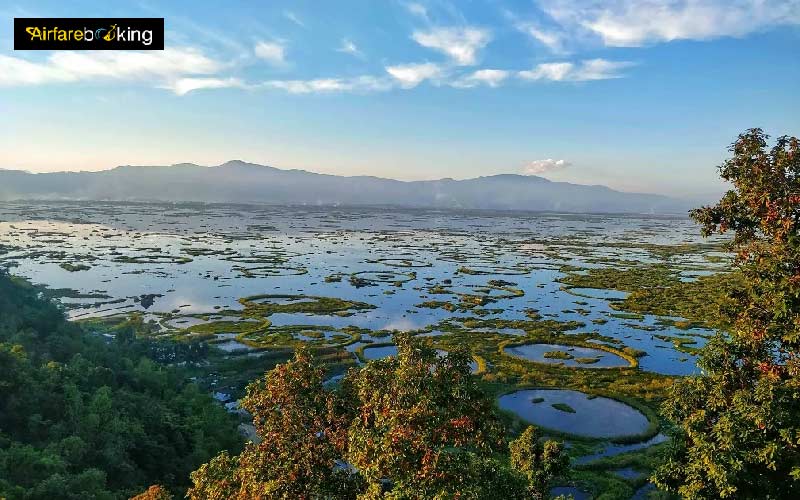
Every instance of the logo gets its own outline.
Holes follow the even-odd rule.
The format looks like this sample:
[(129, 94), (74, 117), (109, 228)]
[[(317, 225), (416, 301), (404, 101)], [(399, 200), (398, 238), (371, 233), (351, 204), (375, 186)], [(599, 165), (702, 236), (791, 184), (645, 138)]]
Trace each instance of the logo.
[(14, 50), (164, 50), (164, 18), (14, 18)]

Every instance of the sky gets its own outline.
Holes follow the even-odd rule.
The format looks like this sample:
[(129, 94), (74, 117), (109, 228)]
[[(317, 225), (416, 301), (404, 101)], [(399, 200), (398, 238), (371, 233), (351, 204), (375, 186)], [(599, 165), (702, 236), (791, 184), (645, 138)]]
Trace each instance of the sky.
[[(695, 198), (723, 190), (715, 169), (727, 156), (727, 147), (747, 128), (760, 127), (773, 136), (800, 135), (800, 0), (512, 0), (408, 1), (398, 0), (276, 1), (16, 1), (0, 0), (0, 167), (35, 172), (108, 169), (118, 165), (219, 164), (232, 159), (341, 175), (370, 175), (407, 180), (473, 177), (505, 173), (540, 175), (552, 180), (605, 185), (617, 189)], [(167, 36), (164, 51), (14, 51), (11, 30), (14, 17), (164, 17)]]

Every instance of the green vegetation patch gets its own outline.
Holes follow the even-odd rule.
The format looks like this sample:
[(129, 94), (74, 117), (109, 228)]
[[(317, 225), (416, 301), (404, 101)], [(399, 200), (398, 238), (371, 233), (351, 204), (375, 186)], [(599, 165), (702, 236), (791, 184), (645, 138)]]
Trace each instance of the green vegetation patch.
[(321, 315), (330, 314), (339, 314), (353, 311), (375, 309), (374, 305), (356, 301), (352, 301), (334, 297), (278, 294), (262, 294), (240, 298), (239, 302), (245, 307), (243, 316), (250, 317), (264, 317), (277, 313), (308, 313)]
[(725, 311), (733, 306), (732, 293), (744, 288), (744, 278), (738, 273), (732, 272), (700, 277), (694, 281), (674, 283), (671, 287), (638, 290), (633, 292), (625, 299), (612, 305), (613, 308), (634, 312), (665, 316), (677, 316), (688, 319), (689, 323), (671, 320), (661, 320), (666, 323), (679, 328), (705, 327), (710, 328), (727, 329), (730, 325)]
[(543, 358), (553, 359), (557, 359), (568, 360), (573, 359), (573, 356), (567, 352), (558, 350), (553, 351), (548, 351), (543, 354)]
[(312, 346), (326, 346), (343, 345), (350, 342), (358, 332), (347, 329), (339, 329), (327, 326), (307, 325), (288, 325), (284, 326), (277, 326), (244, 333), (236, 339), (249, 346), (256, 348), (296, 347), (302, 345), (308, 344)]
[(461, 274), (476, 275), (526, 275), (530, 273), (530, 269), (521, 267), (488, 266), (462, 266), (456, 271)]
[(567, 404), (565, 403), (552, 403), (551, 406), (555, 409), (563, 412), (570, 413), (576, 413), (576, 410)]
[(199, 324), (188, 327), (186, 330), (193, 334), (208, 334), (215, 335), (229, 333), (242, 334), (267, 329), (270, 325), (269, 319), (262, 321), (217, 321)]
[(244, 254), (236, 253), (228, 254), (222, 259), (229, 261), (242, 264), (264, 264), (264, 267), (270, 267), (267, 265), (272, 265), (277, 267), (287, 262), (292, 257), (300, 256), (302, 254), (279, 248), (260, 251), (254, 251), (248, 254)]
[(610, 316), (622, 319), (634, 319), (641, 320), (643, 314), (686, 318), (687, 320), (661, 319), (660, 324), (685, 329), (702, 327), (726, 329), (729, 325), (724, 311), (732, 305), (731, 295), (734, 291), (743, 287), (743, 279), (738, 273), (724, 272), (700, 277), (691, 281), (680, 280), (680, 270), (663, 264), (622, 268), (600, 268), (590, 269), (584, 272), (571, 272), (558, 280), (569, 288), (583, 288), (606, 289), (628, 292), (627, 298), (611, 300), (611, 307), (619, 311)]
[(188, 247), (181, 250), (183, 254), (184, 253), (193, 257), (208, 256), (227, 256), (234, 255), (236, 252), (230, 248), (220, 249), (200, 247)]
[(63, 269), (69, 272), (75, 272), (88, 270), (92, 267), (84, 264), (62, 263), (58, 265)]
[(240, 266), (234, 266), (233, 270), (239, 272), (239, 276), (245, 278), (269, 277), (286, 276), (294, 276), (307, 274), (308, 270), (304, 267), (299, 267), (280, 265), (263, 265), (259, 266), (250, 267)]
[(637, 266), (624, 269), (615, 267), (595, 268), (588, 269), (585, 273), (572, 272), (557, 280), (569, 287), (581, 288), (605, 289), (629, 292), (647, 288), (672, 286), (680, 282), (677, 270), (662, 264), (655, 265)]
[(375, 286), (382, 283), (389, 283), (397, 286), (401, 286), (405, 283), (417, 278), (416, 272), (401, 272), (388, 270), (386, 271), (363, 271), (352, 273), (350, 275), (349, 281), (352, 286), (359, 288), (369, 286)]
[(167, 255), (161, 254), (145, 254), (147, 255), (131, 256), (119, 256), (113, 259), (113, 261), (118, 263), (139, 264), (176, 264), (180, 265), (192, 262), (193, 258), (188, 257)]

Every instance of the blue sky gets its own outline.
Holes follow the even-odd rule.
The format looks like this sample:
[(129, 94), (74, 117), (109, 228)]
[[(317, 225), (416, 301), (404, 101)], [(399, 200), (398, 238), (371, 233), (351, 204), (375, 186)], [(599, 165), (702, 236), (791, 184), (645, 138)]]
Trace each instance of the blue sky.
[[(44, 1), (0, 2), (0, 167), (36, 171), (105, 169), (122, 164), (169, 164), (187, 161), (211, 166), (234, 158), (281, 167), (347, 175), (367, 174), (402, 179), (463, 178), (501, 173), (528, 173), (558, 180), (691, 197), (720, 191), (715, 168), (726, 155), (726, 147), (744, 129), (758, 125), (771, 134), (800, 134), (797, 91), (800, 78), (800, 0), (561, 0), (383, 1), (371, 0), (236, 2), (182, 1), (158, 2)], [(13, 17), (165, 17), (167, 50), (144, 52), (15, 52), (10, 32)]]

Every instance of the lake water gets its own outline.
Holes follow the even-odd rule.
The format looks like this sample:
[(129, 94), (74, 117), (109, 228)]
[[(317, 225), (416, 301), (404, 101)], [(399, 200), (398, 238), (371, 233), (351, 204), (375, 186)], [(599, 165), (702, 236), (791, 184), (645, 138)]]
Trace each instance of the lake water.
[[(477, 300), (496, 310), (481, 319), (527, 319), (526, 312), (535, 309), (546, 319), (584, 323), (575, 332), (593, 332), (621, 341), (623, 345), (649, 353), (640, 360), (640, 369), (666, 374), (687, 374), (697, 372), (693, 356), (676, 350), (673, 343), (654, 336), (691, 335), (701, 346), (709, 332), (698, 330), (683, 331), (658, 324), (658, 316), (645, 316), (640, 320), (615, 317), (610, 301), (624, 297), (623, 292), (582, 289), (570, 294), (557, 282), (563, 266), (587, 269), (633, 262), (648, 263), (661, 261), (651, 245), (674, 245), (701, 242), (696, 226), (684, 217), (668, 217), (396, 210), (228, 205), (191, 205), (54, 202), (0, 203), (0, 264), (36, 283), (77, 292), (61, 299), (73, 319), (141, 311), (167, 329), (180, 329), (209, 322), (214, 314), (226, 314), (226, 322), (242, 309), (239, 298), (261, 294), (298, 296), (302, 298), (263, 299), (267, 303), (291, 306), (310, 301), (303, 296), (333, 297), (369, 303), (375, 308), (342, 314), (276, 313), (270, 317), (273, 327), (301, 325), (321, 327), (326, 333), (320, 341), (345, 341), (328, 332), (349, 327), (368, 329), (420, 331), (435, 340), (444, 321), (474, 319), (474, 311), (423, 307), (426, 301)], [(672, 255), (670, 263), (693, 277), (716, 269), (699, 253)], [(599, 362), (582, 366), (588, 369), (615, 366), (619, 359), (609, 352), (587, 352)], [(498, 333), (511, 339), (524, 336), (524, 330), (484, 327), (475, 330), (475, 335)], [(238, 347), (230, 339), (218, 346), (226, 350)], [(299, 332), (295, 340), (312, 339)], [(384, 336), (374, 341), (387, 342), (392, 338)], [(543, 362), (570, 362), (536, 359)]]
[[(594, 438), (607, 438), (640, 434), (648, 428), (648, 420), (640, 411), (619, 401), (603, 397), (590, 398), (586, 393), (569, 390), (533, 389), (518, 391), (501, 396), (498, 401), (499, 407), (514, 413), (522, 419), (533, 424), (558, 431)], [(561, 404), (566, 405), (575, 412), (564, 411), (552, 406)]]

